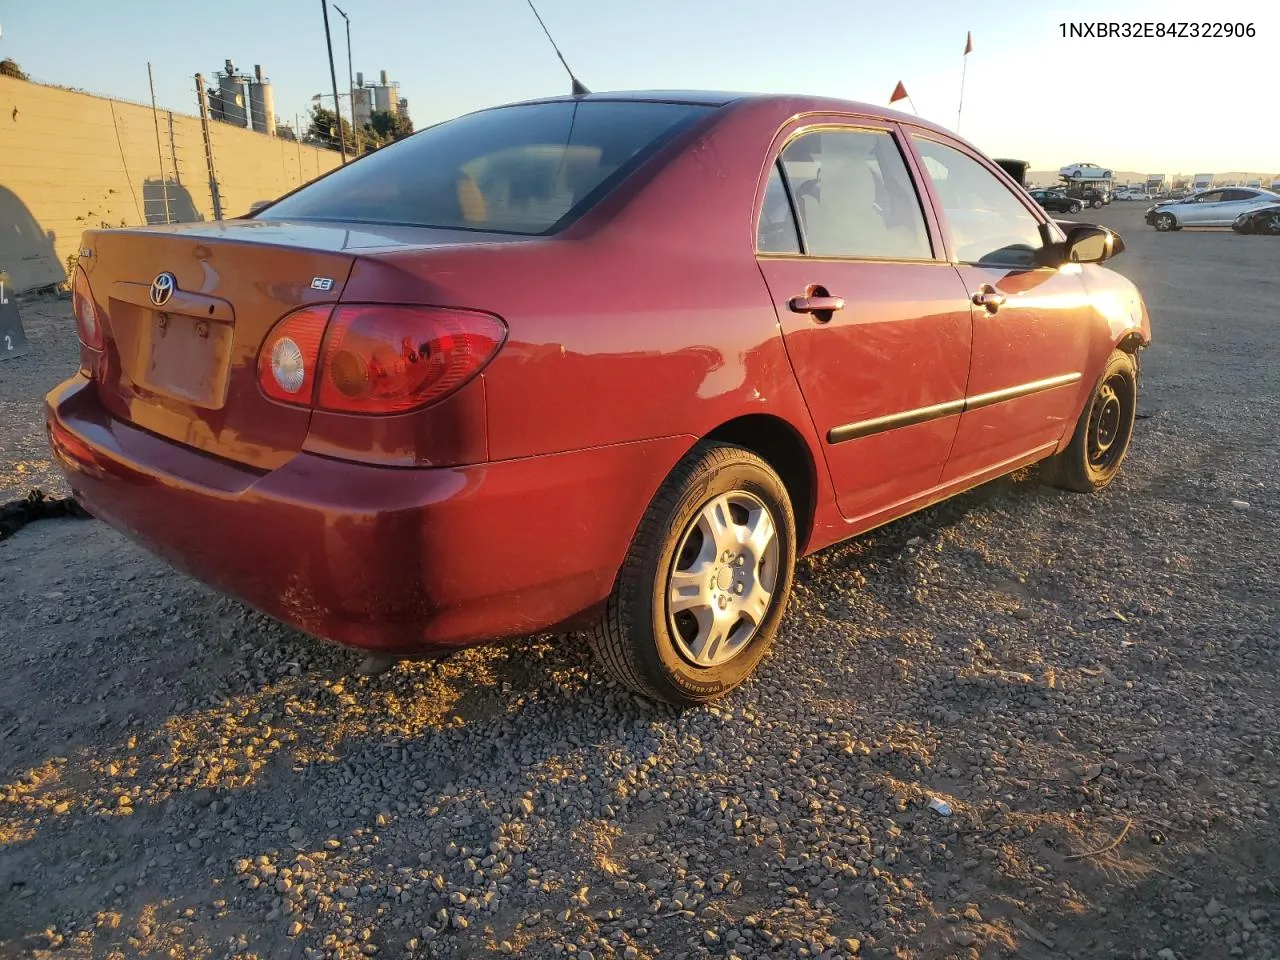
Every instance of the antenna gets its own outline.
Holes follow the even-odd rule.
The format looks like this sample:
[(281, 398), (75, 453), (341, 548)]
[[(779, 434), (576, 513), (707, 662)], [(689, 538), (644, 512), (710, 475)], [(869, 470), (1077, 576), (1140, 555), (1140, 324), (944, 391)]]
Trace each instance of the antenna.
[(554, 40), (533, 3), (532, 0), (527, 0), (528, 5), (533, 12), (557, 56), (571, 78), (571, 91), (573, 96), (580, 96), (590, 93), (589, 89), (577, 79)]

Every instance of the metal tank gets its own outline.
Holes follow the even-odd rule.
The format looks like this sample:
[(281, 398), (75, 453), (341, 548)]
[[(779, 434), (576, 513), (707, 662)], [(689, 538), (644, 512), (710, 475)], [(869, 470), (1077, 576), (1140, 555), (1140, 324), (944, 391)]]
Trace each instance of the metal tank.
[(362, 127), (370, 123), (372, 108), (372, 88), (357, 85), (353, 92), (354, 100), (354, 110), (358, 126)]
[(375, 111), (396, 114), (398, 110), (398, 84), (389, 83), (387, 71), (381, 70), (380, 75), (381, 83), (373, 87)]
[(261, 65), (255, 65), (253, 81), (249, 85), (249, 102), (251, 110), (251, 124), (253, 130), (272, 136), (276, 136), (276, 120), (274, 108), (274, 95), (270, 81), (264, 78)]
[(218, 74), (218, 86), (220, 105), (215, 111), (221, 120), (244, 127), (249, 126), (249, 99), (246, 82), (247, 78), (236, 74), (234, 64), (230, 59), (225, 64), (225, 72)]

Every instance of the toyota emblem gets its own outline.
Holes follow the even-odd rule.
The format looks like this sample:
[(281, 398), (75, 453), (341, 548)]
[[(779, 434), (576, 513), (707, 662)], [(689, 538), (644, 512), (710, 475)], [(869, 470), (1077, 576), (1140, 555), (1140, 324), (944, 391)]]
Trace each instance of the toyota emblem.
[(161, 272), (153, 281), (150, 287), (150, 300), (156, 307), (164, 306), (171, 298), (177, 288), (176, 279), (173, 274), (166, 272)]

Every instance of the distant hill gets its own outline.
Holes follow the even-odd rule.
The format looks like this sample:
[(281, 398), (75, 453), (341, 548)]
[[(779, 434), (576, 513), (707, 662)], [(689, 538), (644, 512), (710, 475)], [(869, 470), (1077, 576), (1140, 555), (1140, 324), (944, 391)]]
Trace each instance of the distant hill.
[[(1214, 172), (1214, 183), (1225, 183), (1232, 182), (1245, 183), (1253, 179), (1261, 180), (1264, 187), (1269, 187), (1273, 178), (1280, 175), (1280, 173), (1236, 172)], [(1045, 186), (1059, 183), (1059, 175), (1057, 170), (1028, 171), (1027, 182), (1033, 185)], [(1147, 174), (1131, 171), (1115, 171), (1115, 183), (1145, 182)], [(1190, 173), (1166, 173), (1166, 182), (1170, 183), (1177, 179), (1186, 179), (1189, 183), (1196, 172), (1211, 172), (1209, 171), (1197, 171)]]

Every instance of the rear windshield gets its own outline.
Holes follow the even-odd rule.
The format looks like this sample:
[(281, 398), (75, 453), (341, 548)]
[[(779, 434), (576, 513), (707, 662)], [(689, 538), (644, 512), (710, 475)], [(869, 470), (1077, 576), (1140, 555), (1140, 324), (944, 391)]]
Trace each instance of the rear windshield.
[(380, 150), (292, 194), (257, 214), (256, 219), (331, 220), (505, 232), (534, 235), (554, 232), (578, 217), (657, 148), (712, 108), (686, 104), (636, 101), (568, 101), (503, 107), (467, 115), (430, 128)]

